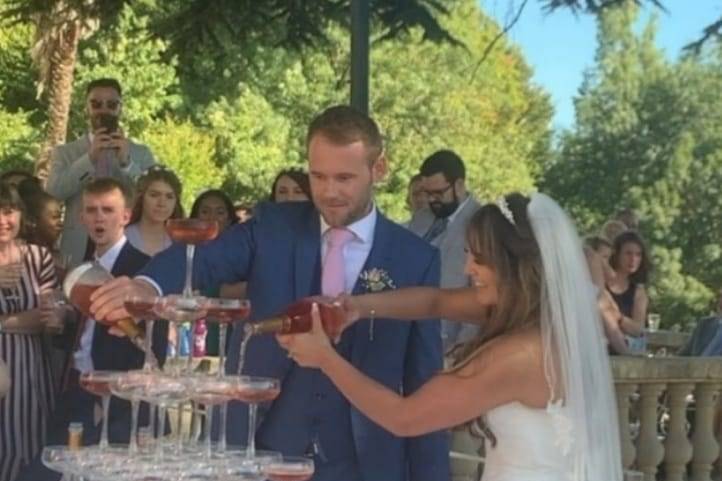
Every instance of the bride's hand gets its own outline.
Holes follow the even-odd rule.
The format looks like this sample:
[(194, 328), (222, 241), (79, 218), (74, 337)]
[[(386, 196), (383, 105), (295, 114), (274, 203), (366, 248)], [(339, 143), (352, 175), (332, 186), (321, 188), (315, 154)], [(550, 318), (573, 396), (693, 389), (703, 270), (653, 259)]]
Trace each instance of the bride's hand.
[(288, 351), (288, 356), (301, 366), (306, 367), (318, 368), (323, 364), (330, 354), (335, 352), (332, 347), (329, 339), (324, 330), (322, 323), (318, 304), (314, 303), (311, 310), (312, 322), (312, 328), (310, 332), (302, 334), (276, 335), (276, 338), (279, 344)]

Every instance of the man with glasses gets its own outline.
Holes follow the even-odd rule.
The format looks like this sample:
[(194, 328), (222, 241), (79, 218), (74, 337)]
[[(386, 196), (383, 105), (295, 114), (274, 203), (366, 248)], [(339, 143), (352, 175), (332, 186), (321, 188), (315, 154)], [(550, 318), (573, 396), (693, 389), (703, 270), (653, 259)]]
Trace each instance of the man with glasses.
[[(466, 189), (465, 182), (466, 171), (462, 159), (452, 150), (439, 150), (424, 160), (420, 170), (429, 207), (417, 210), (407, 228), (440, 249), (441, 258), (441, 273), (440, 286), (446, 288), (452, 288), (468, 286), (470, 281), (464, 271), (465, 257), (465, 234), (468, 221), (481, 205)], [(476, 326), (442, 320), (442, 336), (444, 348), (447, 351), (459, 343), (468, 340), (478, 331)]]
[(89, 126), (89, 133), (76, 140), (57, 147), (53, 151), (47, 187), (47, 191), (57, 199), (64, 202), (66, 215), (61, 241), (61, 254), (67, 259), (68, 267), (72, 268), (82, 262), (87, 252), (93, 251), (88, 245), (88, 234), (79, 219), (82, 187), (93, 179), (103, 177), (112, 177), (131, 187), (132, 180), (156, 162), (148, 146), (135, 143), (129, 140), (118, 123), (122, 112), (122, 88), (117, 80), (110, 78), (102, 78), (89, 82), (86, 91), (86, 110)]

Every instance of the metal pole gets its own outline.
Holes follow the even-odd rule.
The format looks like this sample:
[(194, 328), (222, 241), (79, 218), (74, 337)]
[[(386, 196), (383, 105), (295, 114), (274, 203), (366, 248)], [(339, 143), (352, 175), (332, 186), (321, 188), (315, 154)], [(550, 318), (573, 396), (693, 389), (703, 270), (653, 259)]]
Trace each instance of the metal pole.
[(370, 19), (369, 0), (351, 0), (351, 105), (364, 113), (368, 113), (369, 103), (369, 31)]

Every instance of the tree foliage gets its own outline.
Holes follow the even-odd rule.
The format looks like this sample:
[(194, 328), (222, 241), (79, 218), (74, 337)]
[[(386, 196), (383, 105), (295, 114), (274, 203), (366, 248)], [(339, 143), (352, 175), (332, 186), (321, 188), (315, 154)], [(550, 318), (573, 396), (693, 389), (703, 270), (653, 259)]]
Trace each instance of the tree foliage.
[(653, 309), (662, 311), (670, 324), (685, 321), (705, 312), (714, 292), (722, 282), (720, 236), (722, 229), (722, 198), (719, 194), (722, 181), (722, 126), (719, 121), (722, 107), (722, 49), (706, 58), (687, 57), (675, 62), (668, 61), (654, 45), (655, 25), (653, 20), (639, 36), (633, 32), (638, 10), (633, 4), (607, 10), (599, 19), (599, 44), (595, 67), (588, 72), (576, 102), (577, 125), (562, 136), (559, 157), (545, 174), (544, 186), (560, 198), (589, 232), (597, 228), (619, 208), (632, 207), (640, 213), (643, 220), (642, 230), (651, 244), (657, 270), (652, 287)]

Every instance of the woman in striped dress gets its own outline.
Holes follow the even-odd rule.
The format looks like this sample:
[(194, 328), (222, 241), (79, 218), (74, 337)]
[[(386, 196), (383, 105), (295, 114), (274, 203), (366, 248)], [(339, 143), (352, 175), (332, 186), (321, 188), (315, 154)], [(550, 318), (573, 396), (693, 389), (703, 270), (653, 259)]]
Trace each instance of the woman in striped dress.
[(13, 188), (0, 183), (0, 359), (7, 365), (11, 383), (9, 392), (0, 401), (0, 481), (13, 481), (22, 466), (32, 460), (43, 447), (47, 420), (53, 405), (52, 378), (42, 336), (47, 315), (39, 309), (39, 294), (54, 288), (57, 284), (52, 256), (48, 250), (36, 245), (26, 244), (18, 238), (21, 228), (23, 205), (18, 195)]

